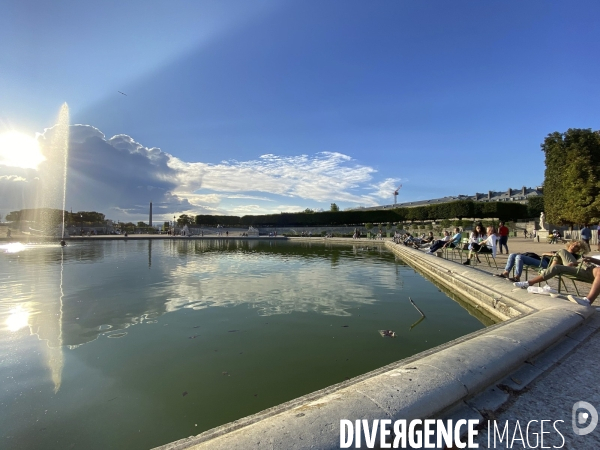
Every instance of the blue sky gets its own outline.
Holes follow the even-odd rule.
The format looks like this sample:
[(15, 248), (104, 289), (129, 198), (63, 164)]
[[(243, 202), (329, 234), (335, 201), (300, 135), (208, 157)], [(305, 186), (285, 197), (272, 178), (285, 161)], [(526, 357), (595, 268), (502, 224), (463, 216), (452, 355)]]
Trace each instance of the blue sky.
[[(399, 202), (536, 185), (543, 181), (544, 165), (540, 144), (548, 133), (573, 127), (598, 129), (600, 29), (597, 25), (600, 4), (595, 1), (552, 2), (548, 1), (233, 1), (218, 1), (139, 2), (11, 1), (3, 5), (0, 28), (0, 134), (15, 130), (33, 137), (53, 125), (62, 102), (69, 105), (74, 126), (66, 207), (75, 210), (100, 210), (113, 219), (145, 219), (148, 201), (153, 200), (156, 214), (254, 214), (324, 208), (335, 202), (342, 208), (392, 203), (395, 186), (402, 184)], [(19, 150), (0, 147), (0, 214), (25, 205), (35, 170), (6, 165), (2, 155)]]

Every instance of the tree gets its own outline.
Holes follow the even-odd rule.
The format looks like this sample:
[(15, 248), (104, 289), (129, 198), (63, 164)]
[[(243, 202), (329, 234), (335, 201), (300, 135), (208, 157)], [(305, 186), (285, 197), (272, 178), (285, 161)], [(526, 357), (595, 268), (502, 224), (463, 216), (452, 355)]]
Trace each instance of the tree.
[(546, 219), (549, 223), (562, 224), (587, 223), (600, 221), (600, 132), (589, 129), (569, 129), (564, 133), (555, 132), (548, 135), (541, 146), (545, 154), (544, 204)]
[(339, 208), (336, 203), (331, 203), (330, 207), (330, 211), (333, 212), (339, 212)]
[(544, 210), (544, 196), (533, 197), (529, 198), (527, 202), (527, 213), (530, 218), (535, 217), (539, 217)]
[(6, 215), (6, 221), (12, 222), (16, 222), (21, 220), (21, 211), (11, 211), (10, 213)]
[(194, 219), (186, 214), (181, 214), (177, 220), (177, 224), (179, 227), (183, 227), (183, 226), (192, 224), (194, 221)]
[(90, 224), (95, 223), (103, 223), (105, 220), (105, 215), (101, 213), (93, 211), (81, 211), (72, 214), (72, 219), (77, 222), (90, 223)]
[(308, 214), (313, 214), (314, 212), (315, 211), (309, 208), (307, 208), (302, 212)]
[(137, 227), (142, 228), (148, 227), (148, 225), (142, 221), (138, 221), (137, 226)]

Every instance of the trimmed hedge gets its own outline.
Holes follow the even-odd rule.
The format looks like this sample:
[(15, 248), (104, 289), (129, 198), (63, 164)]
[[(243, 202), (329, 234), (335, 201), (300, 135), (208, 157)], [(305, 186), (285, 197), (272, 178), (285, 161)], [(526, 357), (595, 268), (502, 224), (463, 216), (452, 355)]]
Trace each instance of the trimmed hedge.
[(499, 218), (503, 220), (514, 220), (528, 218), (528, 212), (527, 205), (511, 202), (489, 202), (458, 201), (454, 202), (405, 208), (401, 208), (382, 210), (365, 210), (310, 213), (301, 212), (264, 215), (229, 216), (197, 215), (194, 222), (199, 225), (215, 226), (219, 224), (225, 226), (293, 227), (298, 226), (348, 226), (361, 225), (368, 222), (377, 223), (470, 218), (480, 219), (489, 218)]

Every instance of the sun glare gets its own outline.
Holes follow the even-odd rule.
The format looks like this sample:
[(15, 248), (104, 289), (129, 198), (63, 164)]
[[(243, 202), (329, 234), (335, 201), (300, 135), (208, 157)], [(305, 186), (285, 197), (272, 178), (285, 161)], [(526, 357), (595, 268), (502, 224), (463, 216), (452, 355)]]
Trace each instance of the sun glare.
[(35, 138), (19, 132), (13, 131), (0, 134), (0, 165), (30, 169), (37, 169), (39, 164), (45, 159)]
[(19, 306), (10, 310), (8, 318), (6, 320), (6, 324), (10, 332), (14, 332), (20, 330), (28, 325), (29, 317), (29, 313), (20, 306)]

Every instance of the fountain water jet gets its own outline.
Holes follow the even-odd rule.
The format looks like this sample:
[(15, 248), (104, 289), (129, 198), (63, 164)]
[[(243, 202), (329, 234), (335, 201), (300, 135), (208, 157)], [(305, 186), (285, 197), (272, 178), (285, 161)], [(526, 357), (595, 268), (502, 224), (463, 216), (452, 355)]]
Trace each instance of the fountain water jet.
[[(69, 139), (69, 108), (65, 102), (61, 107), (56, 125), (52, 127), (48, 138), (43, 147), (43, 153), (46, 158), (40, 171), (40, 183), (36, 207), (40, 213), (37, 221), (45, 233), (52, 228), (55, 229), (59, 220), (61, 225), (60, 234), (62, 240), (65, 236), (65, 223), (66, 193)], [(63, 217), (55, 217), (59, 206)]]

